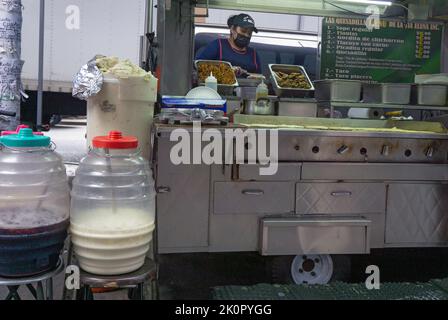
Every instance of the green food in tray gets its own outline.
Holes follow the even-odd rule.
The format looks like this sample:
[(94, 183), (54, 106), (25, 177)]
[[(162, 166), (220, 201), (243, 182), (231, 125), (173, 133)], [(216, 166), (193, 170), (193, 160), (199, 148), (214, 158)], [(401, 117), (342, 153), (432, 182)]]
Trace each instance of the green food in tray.
[(283, 72), (277, 71), (278, 72), (273, 72), (276, 78), (277, 84), (278, 82), (279, 87), (283, 88), (304, 89), (311, 89), (311, 86), (309, 82), (303, 73), (295, 72), (290, 73), (288, 74)]

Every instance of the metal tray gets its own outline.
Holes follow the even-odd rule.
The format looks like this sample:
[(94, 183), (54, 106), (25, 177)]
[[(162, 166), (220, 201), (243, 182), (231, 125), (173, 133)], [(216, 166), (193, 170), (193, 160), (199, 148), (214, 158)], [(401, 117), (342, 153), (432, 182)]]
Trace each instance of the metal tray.
[(368, 103), (398, 104), (406, 105), (410, 103), (411, 95), (411, 90), (412, 84), (394, 83), (387, 83), (371, 84), (363, 83), (363, 102)]
[(444, 106), (447, 102), (448, 86), (444, 85), (436, 84), (419, 84), (415, 86), (414, 92), (417, 96), (417, 105), (440, 106)]
[[(273, 64), (269, 64), (269, 68), (271, 77), (271, 82), (273, 86), (274, 91), (278, 97), (297, 97), (301, 98), (310, 96), (311, 93), (314, 93), (314, 87), (305, 70), (302, 66), (296, 65)], [(306, 89), (288, 88), (280, 87), (274, 74), (274, 72), (281, 72), (289, 74), (293, 72), (305, 74), (304, 75), (310, 86), (310, 89)]]
[(261, 83), (262, 79), (246, 78), (238, 78), (238, 83), (240, 87), (256, 87)]
[(361, 94), (362, 82), (355, 80), (331, 79), (326, 80), (319, 80), (314, 82), (316, 90), (316, 100), (321, 101), (348, 102), (359, 102), (361, 98)]
[[(239, 86), (238, 80), (237, 79), (235, 75), (234, 74), (234, 78), (235, 82), (231, 85), (221, 84), (218, 83), (218, 92), (222, 95), (229, 95), (227, 96), (233, 95), (234, 91), (235, 88)], [(222, 64), (226, 64), (232, 68), (232, 66), (229, 62), (225, 61), (209, 60), (195, 60), (195, 67), (197, 71), (198, 69), (198, 65), (202, 63), (214, 64), (217, 65)], [(198, 79), (199, 85), (205, 85), (205, 83), (203, 82), (199, 82), (199, 76)]]
[(370, 252), (371, 225), (371, 221), (363, 217), (355, 216), (338, 216), (315, 214), (298, 216), (283, 216), (262, 218), (260, 226), (260, 250), (262, 255), (316, 254), (324, 252), (328, 254), (364, 254)]

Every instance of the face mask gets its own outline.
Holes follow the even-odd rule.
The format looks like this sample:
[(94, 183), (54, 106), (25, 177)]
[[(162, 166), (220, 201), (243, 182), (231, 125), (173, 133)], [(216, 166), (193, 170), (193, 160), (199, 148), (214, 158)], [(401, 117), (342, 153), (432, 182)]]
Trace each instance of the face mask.
[(245, 48), (249, 45), (251, 38), (237, 33), (237, 36), (235, 40), (234, 41), (236, 46), (238, 46), (240, 48)]

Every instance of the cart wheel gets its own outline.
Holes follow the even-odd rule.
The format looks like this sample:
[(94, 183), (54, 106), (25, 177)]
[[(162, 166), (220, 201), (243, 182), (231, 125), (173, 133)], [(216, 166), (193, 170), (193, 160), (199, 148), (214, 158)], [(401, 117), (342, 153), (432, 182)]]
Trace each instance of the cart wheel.
[(276, 283), (316, 284), (325, 284), (331, 281), (349, 281), (351, 273), (351, 261), (350, 256), (342, 255), (337, 255), (331, 256), (327, 254), (320, 255), (308, 255), (286, 256), (276, 257), (272, 262), (272, 280)]
[(296, 284), (327, 284), (331, 280), (333, 273), (333, 261), (330, 255), (297, 255), (293, 260), (291, 264), (291, 276), (293, 280)]

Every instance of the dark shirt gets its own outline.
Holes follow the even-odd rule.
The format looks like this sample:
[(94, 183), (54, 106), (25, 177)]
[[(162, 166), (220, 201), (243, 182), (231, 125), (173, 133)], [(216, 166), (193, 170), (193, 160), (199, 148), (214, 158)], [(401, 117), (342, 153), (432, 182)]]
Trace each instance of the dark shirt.
[(240, 67), (251, 73), (256, 73), (261, 74), (261, 69), (260, 60), (258, 54), (254, 48), (248, 47), (244, 53), (239, 52), (234, 50), (231, 46), (228, 39), (217, 39), (208, 44), (204, 50), (200, 53), (196, 55), (196, 60), (215, 60), (226, 61), (230, 63), (234, 66)]

